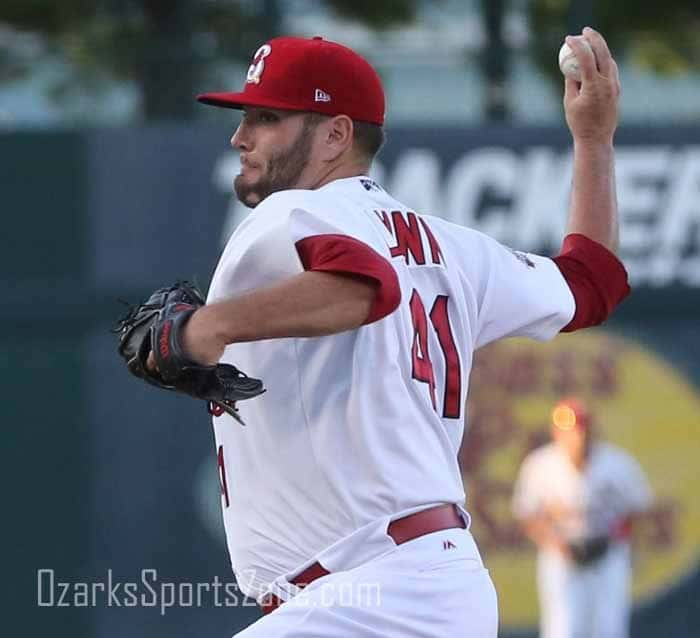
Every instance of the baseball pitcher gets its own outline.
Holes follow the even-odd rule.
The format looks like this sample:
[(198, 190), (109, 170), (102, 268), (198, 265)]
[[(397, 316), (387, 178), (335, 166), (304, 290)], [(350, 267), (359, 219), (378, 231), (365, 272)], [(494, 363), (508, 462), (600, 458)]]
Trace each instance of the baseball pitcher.
[(619, 89), (617, 70), (603, 37), (589, 28), (583, 33), (591, 48), (571, 42), (582, 64), (582, 83), (567, 79), (565, 107), (574, 142), (574, 179), (568, 232), (559, 255), (553, 259), (517, 252), (480, 233), (413, 210), (367, 176), (382, 143), (386, 101), (380, 79), (369, 63), (349, 48), (323, 39), (275, 38), (255, 51), (242, 92), (201, 94), (200, 103), (244, 111), (230, 144), (240, 152), (241, 170), (234, 183), (237, 197), (254, 210), (229, 238), (212, 280), (205, 304), (185, 283), (163, 289), (124, 321), (120, 348), (132, 371), (153, 384), (210, 401), (219, 466), (223, 515), (233, 569), (244, 592), (257, 599), (266, 615), (238, 635), (242, 637), (439, 637), (463, 635), (493, 638), (497, 635), (497, 595), (472, 537), (457, 457), (464, 426), (464, 408), (474, 350), (492, 341), (517, 334), (541, 340), (603, 322), (629, 291), (625, 269), (615, 256), (618, 232), (613, 170), (613, 144)]

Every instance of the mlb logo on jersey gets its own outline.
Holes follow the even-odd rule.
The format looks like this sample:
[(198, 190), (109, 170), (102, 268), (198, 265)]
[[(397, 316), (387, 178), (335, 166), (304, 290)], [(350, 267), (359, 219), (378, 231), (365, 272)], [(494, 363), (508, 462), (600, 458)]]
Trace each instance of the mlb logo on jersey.
[(529, 268), (535, 268), (535, 263), (528, 257), (526, 253), (512, 249), (513, 248), (507, 248), (521, 263)]
[(373, 191), (378, 192), (382, 190), (377, 183), (370, 179), (366, 178), (360, 178), (360, 181), (365, 190), (369, 192)]

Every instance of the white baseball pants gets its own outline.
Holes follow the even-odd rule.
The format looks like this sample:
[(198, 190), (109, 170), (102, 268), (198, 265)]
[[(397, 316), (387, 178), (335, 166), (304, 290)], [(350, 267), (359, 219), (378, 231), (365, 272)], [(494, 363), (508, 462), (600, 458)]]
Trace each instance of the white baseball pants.
[(293, 598), (240, 633), (234, 638), (423, 638), (496, 638), (498, 621), (496, 592), (488, 572), (484, 567), (471, 534), (465, 529), (448, 529), (423, 536), (398, 546), (390, 552), (351, 570), (336, 572), (315, 581)]
[(575, 567), (557, 552), (542, 551), (538, 555), (537, 574), (541, 613), (541, 638), (628, 638), (630, 583), (630, 549), (626, 543), (616, 543), (610, 548), (605, 556), (591, 566)]

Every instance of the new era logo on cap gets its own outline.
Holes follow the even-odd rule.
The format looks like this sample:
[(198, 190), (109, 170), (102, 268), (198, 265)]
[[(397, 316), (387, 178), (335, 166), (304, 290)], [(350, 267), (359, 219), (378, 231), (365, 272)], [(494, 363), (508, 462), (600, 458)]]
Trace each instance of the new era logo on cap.
[(315, 92), (314, 102), (331, 102), (331, 96), (327, 93), (320, 89), (316, 89)]

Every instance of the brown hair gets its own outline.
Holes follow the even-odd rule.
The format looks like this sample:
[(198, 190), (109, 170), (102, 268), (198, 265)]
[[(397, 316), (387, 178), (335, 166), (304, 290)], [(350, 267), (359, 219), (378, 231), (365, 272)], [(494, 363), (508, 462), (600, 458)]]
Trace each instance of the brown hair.
[[(383, 126), (371, 123), (353, 120), (353, 138), (354, 146), (371, 162), (380, 151), (385, 141), (385, 135)], [(312, 112), (305, 113), (306, 117), (304, 125), (307, 130), (312, 130), (320, 121), (331, 116)]]
[(354, 143), (362, 153), (366, 155), (371, 162), (381, 149), (385, 141), (385, 135), (383, 126), (367, 122), (353, 121), (354, 135)]

